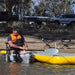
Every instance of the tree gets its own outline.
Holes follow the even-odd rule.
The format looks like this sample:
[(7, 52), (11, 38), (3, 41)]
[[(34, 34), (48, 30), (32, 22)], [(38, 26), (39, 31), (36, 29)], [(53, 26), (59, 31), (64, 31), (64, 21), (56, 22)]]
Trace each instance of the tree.
[(71, 3), (73, 1), (69, 0), (40, 0), (40, 2), (38, 6), (34, 6), (33, 13), (34, 11), (33, 15), (37, 15), (46, 16), (56, 16), (61, 14), (62, 13), (73, 13), (73, 8), (72, 10)]
[(21, 17), (25, 15), (37, 15), (41, 16), (39, 15), (44, 16), (56, 16), (61, 14), (62, 13), (73, 13), (72, 6), (71, 8), (72, 2), (71, 0), (39, 0), (41, 1), (37, 4), (39, 5), (35, 5), (35, 3), (31, 0), (0, 0), (1, 1), (5, 3), (6, 5), (6, 10), (11, 13), (12, 13), (12, 10), (15, 14), (19, 14)]

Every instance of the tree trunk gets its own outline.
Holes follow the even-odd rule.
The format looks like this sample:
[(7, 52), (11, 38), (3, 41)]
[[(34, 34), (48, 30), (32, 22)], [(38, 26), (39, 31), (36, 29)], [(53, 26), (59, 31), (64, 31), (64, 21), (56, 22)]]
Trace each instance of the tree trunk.
[(67, 6), (68, 0), (65, 0), (64, 9), (64, 13), (68, 12), (67, 11)]

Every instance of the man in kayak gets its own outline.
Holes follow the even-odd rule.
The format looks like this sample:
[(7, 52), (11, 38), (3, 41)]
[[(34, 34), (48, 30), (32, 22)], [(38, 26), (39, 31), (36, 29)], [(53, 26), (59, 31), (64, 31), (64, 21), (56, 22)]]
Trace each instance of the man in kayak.
[(20, 28), (16, 26), (14, 26), (12, 32), (8, 37), (7, 40), (10, 47), (10, 55), (11, 53), (10, 58), (12, 60), (14, 60), (13, 56), (14, 52), (15, 54), (19, 54), (19, 57), (17, 58), (20, 58), (20, 54), (26, 54), (26, 51), (24, 51), (28, 49), (28, 47), (27, 43), (26, 43), (24, 38), (20, 33)]
[[(19, 27), (15, 26), (14, 26), (11, 34), (9, 35), (7, 40), (10, 47), (10, 53), (13, 54), (15, 52), (22, 54), (25, 54), (27, 52), (25, 50), (29, 49), (28, 48), (28, 47), (23, 36), (19, 33), (20, 31)], [(24, 45), (24, 46), (23, 47), (23, 45)]]

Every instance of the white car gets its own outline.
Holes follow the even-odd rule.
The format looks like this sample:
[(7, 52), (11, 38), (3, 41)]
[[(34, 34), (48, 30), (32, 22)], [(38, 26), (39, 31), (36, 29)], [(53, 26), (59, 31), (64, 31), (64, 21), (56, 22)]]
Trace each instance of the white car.
[(65, 24), (70, 26), (71, 24), (71, 26), (75, 25), (75, 14), (63, 14), (59, 17), (52, 17), (51, 20), (52, 21), (56, 24), (58, 25), (61, 24)]

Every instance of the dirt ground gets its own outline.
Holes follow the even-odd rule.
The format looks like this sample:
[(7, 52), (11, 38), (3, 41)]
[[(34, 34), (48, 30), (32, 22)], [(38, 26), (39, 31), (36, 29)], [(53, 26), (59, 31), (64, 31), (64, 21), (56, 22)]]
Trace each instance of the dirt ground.
[[(25, 39), (28, 45), (28, 49), (31, 50), (42, 50), (49, 49), (49, 47), (45, 45), (47, 44), (42, 41), (42, 40), (32, 36), (24, 36)], [(72, 40), (72, 42), (74, 43), (62, 43), (61, 41), (57, 41), (56, 44), (57, 46), (56, 47), (58, 48), (59, 52), (63, 52), (67, 53), (65, 52), (70, 53), (75, 53), (75, 44), (72, 44), (75, 43), (75, 40)], [(6, 49), (5, 41), (6, 43), (7, 41), (7, 37), (0, 37), (0, 49)], [(55, 47), (55, 42), (51, 42), (50, 44), (49, 42), (50, 47)], [(68, 44), (68, 46), (66, 45)]]

